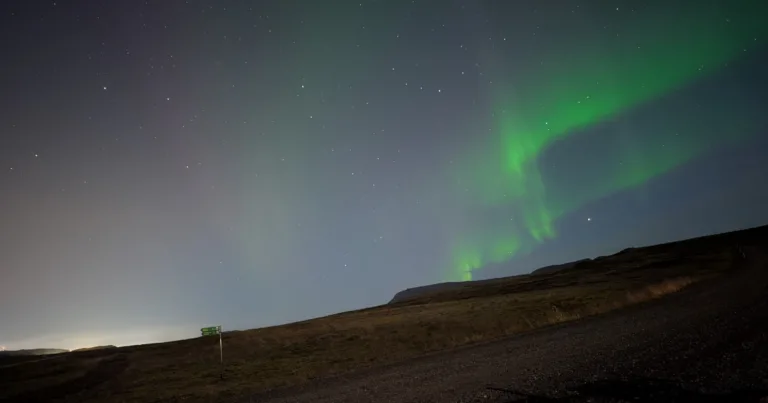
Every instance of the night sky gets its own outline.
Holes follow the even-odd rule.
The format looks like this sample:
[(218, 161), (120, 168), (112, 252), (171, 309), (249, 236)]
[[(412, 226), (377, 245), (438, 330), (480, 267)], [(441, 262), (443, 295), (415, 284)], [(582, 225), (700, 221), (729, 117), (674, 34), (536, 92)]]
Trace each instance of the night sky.
[(12, 348), (120, 345), (194, 337), (201, 326), (222, 325), (226, 331), (278, 324), (387, 302), (400, 289), (444, 281), (458, 281), (524, 273), (541, 266), (617, 252), (622, 249), (768, 223), (768, 46), (768, 4), (764, 1), (526, 1), (433, 1), (55, 0), (17, 0), (0, 4), (0, 345)]

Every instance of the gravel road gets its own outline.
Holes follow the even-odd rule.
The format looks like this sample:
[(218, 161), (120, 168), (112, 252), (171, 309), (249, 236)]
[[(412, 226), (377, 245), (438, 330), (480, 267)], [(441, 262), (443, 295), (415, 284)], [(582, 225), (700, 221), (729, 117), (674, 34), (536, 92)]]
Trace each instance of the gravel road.
[(600, 316), (555, 326), (493, 342), (424, 357), (393, 365), (246, 398), (244, 402), (286, 403), (291, 402), (331, 403), (354, 402), (664, 402), (671, 401), (738, 402), (768, 402), (768, 256), (757, 248), (749, 248), (744, 263), (729, 276), (710, 282), (696, 284), (678, 293), (656, 301)]

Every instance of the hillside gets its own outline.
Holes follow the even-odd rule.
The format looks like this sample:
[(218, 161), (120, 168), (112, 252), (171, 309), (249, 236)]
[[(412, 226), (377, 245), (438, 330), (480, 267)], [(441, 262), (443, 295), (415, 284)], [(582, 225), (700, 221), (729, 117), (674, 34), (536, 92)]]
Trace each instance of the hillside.
[(117, 348), (116, 346), (112, 345), (106, 345), (104, 346), (98, 346), (82, 348), (72, 350), (73, 352), (90, 351), (96, 350), (113, 349)]
[(5, 363), (0, 358), (0, 401), (43, 401), (64, 397), (69, 401), (104, 402), (176, 401), (205, 402), (215, 396), (225, 401), (250, 393), (303, 383), (317, 378), (399, 361), (433, 352), (496, 339), (557, 323), (603, 313), (663, 296), (698, 282), (718, 283), (718, 278), (734, 271), (743, 260), (742, 246), (765, 247), (768, 243), (768, 226), (630, 250), (584, 262), (564, 270), (434, 288), (428, 293), (385, 305), (274, 327), (223, 333), (225, 367), (223, 371), (219, 363), (218, 337), (205, 337), (166, 343), (69, 353), (21, 363)]
[(43, 355), (58, 354), (62, 353), (69, 352), (69, 350), (62, 349), (42, 348), (38, 348), (36, 349), (8, 350), (0, 351), (0, 357), (5, 356), (38, 356)]
[[(507, 281), (512, 278), (526, 275), (520, 275), (518, 276), (511, 276), (489, 279), (460, 282), (445, 282), (410, 288), (396, 293), (389, 303), (399, 303), (416, 298), (423, 298), (436, 293), (441, 293), (451, 291), (456, 291), (470, 287), (485, 286), (500, 282)], [(574, 267), (578, 264), (587, 262), (591, 260), (589, 258), (576, 261), (543, 267), (535, 270), (530, 273), (539, 275), (553, 273), (557, 271), (570, 269)]]
[(535, 270), (530, 273), (536, 275), (546, 274), (550, 274), (559, 271), (571, 269), (581, 264), (586, 264), (593, 259), (587, 258), (588, 259), (583, 259), (576, 261), (563, 264), (552, 265), (543, 267)]
[[(389, 301), (389, 304), (399, 303), (417, 298), (421, 298), (433, 294), (460, 290), (468, 287), (479, 286), (487, 284), (491, 284), (500, 280), (499, 278), (492, 279), (478, 280), (462, 282), (450, 282), (438, 283), (422, 286), (410, 288), (399, 292)], [(507, 279), (512, 277), (505, 277), (501, 279)]]

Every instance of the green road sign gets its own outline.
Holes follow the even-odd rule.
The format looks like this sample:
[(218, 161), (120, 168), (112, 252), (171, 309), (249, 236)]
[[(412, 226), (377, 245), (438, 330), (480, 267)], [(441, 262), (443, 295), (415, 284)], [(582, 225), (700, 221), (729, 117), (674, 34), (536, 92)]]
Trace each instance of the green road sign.
[(220, 332), (220, 326), (211, 326), (213, 327), (209, 327), (201, 328), (202, 337), (203, 336), (218, 335)]
[[(201, 328), (201, 332), (202, 336), (208, 336), (219, 335), (220, 359), (223, 367), (223, 344), (222, 340), (221, 325), (218, 326), (214, 326)], [(223, 371), (222, 376), (223, 378)]]

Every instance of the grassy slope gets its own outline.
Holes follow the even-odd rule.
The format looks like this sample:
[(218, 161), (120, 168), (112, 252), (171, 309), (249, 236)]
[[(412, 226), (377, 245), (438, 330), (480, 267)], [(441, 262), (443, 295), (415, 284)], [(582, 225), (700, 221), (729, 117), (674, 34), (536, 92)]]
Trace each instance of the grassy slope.
[(218, 338), (201, 338), (149, 345), (70, 353), (34, 361), (5, 364), (0, 360), (0, 400), (29, 401), (63, 397), (68, 401), (131, 402), (190, 401), (208, 401), (211, 396), (227, 397), (304, 382), (315, 378), (369, 366), (394, 362), (427, 353), (500, 337), (555, 323), (600, 313), (675, 291), (695, 281), (723, 274), (733, 267), (738, 255), (736, 243), (756, 243), (768, 238), (768, 226), (757, 229), (632, 250), (584, 263), (562, 272), (511, 277), (384, 306), (349, 312), (282, 326), (226, 333), (224, 337), (226, 366), (224, 380), (220, 379)]

